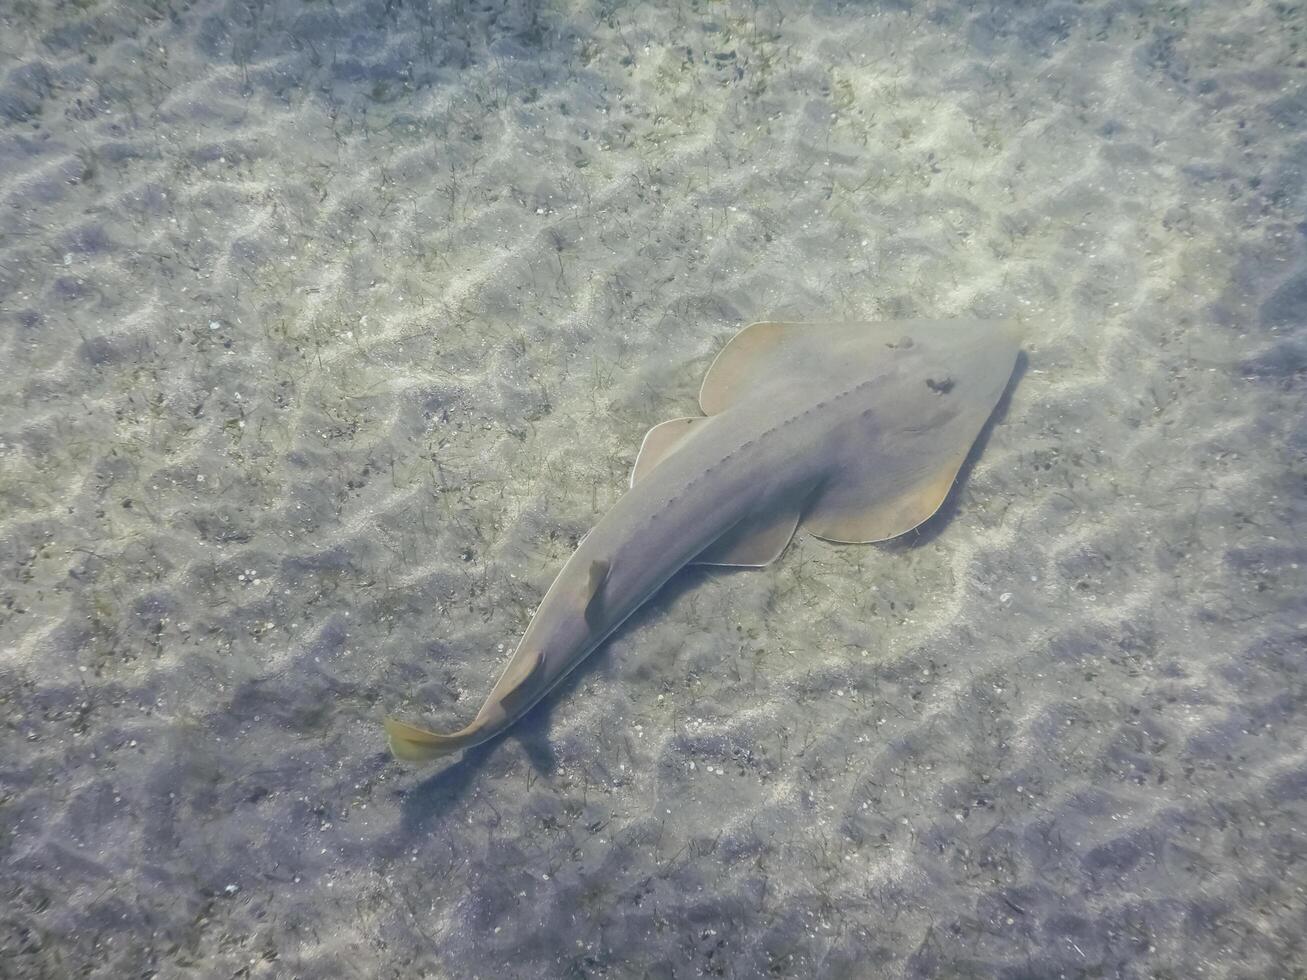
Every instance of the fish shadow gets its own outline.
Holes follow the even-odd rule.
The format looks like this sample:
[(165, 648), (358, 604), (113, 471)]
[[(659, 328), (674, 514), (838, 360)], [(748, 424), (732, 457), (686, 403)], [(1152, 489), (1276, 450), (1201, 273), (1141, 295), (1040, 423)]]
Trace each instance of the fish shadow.
[[(400, 806), (403, 831), (410, 834), (421, 832), (434, 822), (440, 821), (473, 787), (475, 778), (492, 760), (505, 741), (515, 741), (520, 744), (532, 769), (544, 777), (557, 770), (557, 757), (548, 735), (551, 713), (556, 702), (563, 700), (579, 681), (573, 678), (592, 665), (588, 661), (576, 669), (545, 698), (507, 729), (482, 744), (463, 750), (461, 757), (403, 792)], [(609, 644), (605, 643), (590, 659), (599, 658)]]
[(552, 712), (558, 704), (567, 702), (589, 672), (595, 670), (607, 655), (610, 641), (606, 641), (513, 725), (482, 744), (463, 750), (461, 757), (404, 791), (400, 805), (402, 828), (407, 833), (417, 833), (443, 818), (473, 786), (477, 774), (490, 764), (505, 742), (518, 742), (529, 765), (540, 776), (550, 776), (558, 769), (558, 759), (549, 735)]
[(510, 727), (486, 742), (463, 751), (462, 757), (402, 792), (400, 806), (402, 827), (405, 834), (419, 834), (448, 814), (474, 786), (474, 781), (483, 768), (488, 767), (505, 742), (514, 741), (520, 746), (530, 767), (543, 778), (552, 775), (558, 769), (558, 758), (549, 736), (553, 711), (570, 703), (575, 692), (590, 676), (606, 667), (614, 639), (640, 627), (663, 613), (684, 594), (701, 586), (706, 580), (725, 571), (742, 571), (700, 566), (686, 566), (677, 572), (659, 591), (656, 598), (636, 611), (616, 633), (607, 639), (540, 701)]

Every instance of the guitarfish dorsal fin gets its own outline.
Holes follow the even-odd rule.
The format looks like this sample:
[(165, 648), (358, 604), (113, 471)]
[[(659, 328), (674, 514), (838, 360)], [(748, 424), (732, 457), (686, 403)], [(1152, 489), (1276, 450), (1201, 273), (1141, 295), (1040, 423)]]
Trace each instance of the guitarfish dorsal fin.
[(587, 593), (585, 598), (584, 615), (586, 620), (592, 627), (601, 623), (603, 618), (603, 603), (602, 598), (603, 588), (610, 570), (610, 562), (606, 560), (593, 560), (589, 569)]
[(543, 675), (547, 660), (545, 653), (540, 650), (533, 659), (523, 662), (521, 674), (506, 681), (512, 686), (498, 699), (506, 712), (512, 713), (520, 707), (523, 701), (537, 694), (537, 681)]

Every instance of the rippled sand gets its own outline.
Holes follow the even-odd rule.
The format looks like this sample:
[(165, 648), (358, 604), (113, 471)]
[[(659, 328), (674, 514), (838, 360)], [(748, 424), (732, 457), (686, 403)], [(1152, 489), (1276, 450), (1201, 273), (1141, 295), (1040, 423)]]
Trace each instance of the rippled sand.
[[(0, 7), (0, 966), (4, 976), (594, 977), (1285, 976), (1305, 962), (1307, 515), (1304, 11), (1295, 4), (752, 4), (107, 3), (14, 3)], [(1030, 327), (1023, 373), (964, 482), (925, 533), (886, 548), (837, 547), (803, 537), (762, 572), (687, 571), (509, 737), (443, 767), (407, 770), (387, 758), (378, 721), (387, 712), (449, 728), (471, 717), (562, 560), (620, 491), (646, 428), (689, 412), (710, 357), (751, 320), (917, 316), (1016, 316)]]

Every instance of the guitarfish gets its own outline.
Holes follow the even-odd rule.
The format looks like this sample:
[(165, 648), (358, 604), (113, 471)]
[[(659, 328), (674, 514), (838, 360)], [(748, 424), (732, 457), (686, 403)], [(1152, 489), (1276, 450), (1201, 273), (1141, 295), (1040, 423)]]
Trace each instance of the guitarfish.
[(644, 438), (627, 491), (580, 543), (545, 595), (515, 652), (475, 718), (463, 729), (443, 735), (387, 718), (390, 748), (402, 760), (429, 760), (489, 740), (522, 716), (683, 567), (690, 564), (761, 567), (780, 557), (797, 528), (838, 543), (870, 543), (897, 537), (920, 525), (941, 506), (982, 428), (1009, 382), (1020, 346), (1019, 331), (1008, 322), (905, 320), (875, 323), (756, 323), (737, 333), (711, 364), (698, 398), (704, 416), (673, 419), (653, 427)]

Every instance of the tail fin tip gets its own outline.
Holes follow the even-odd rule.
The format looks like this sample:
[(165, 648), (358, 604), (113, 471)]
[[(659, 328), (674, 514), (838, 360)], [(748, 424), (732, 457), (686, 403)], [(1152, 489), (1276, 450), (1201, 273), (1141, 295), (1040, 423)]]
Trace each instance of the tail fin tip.
[(465, 731), (450, 735), (443, 735), (386, 717), (384, 721), (388, 744), (394, 756), (398, 759), (411, 762), (429, 761), (456, 752), (467, 744)]

